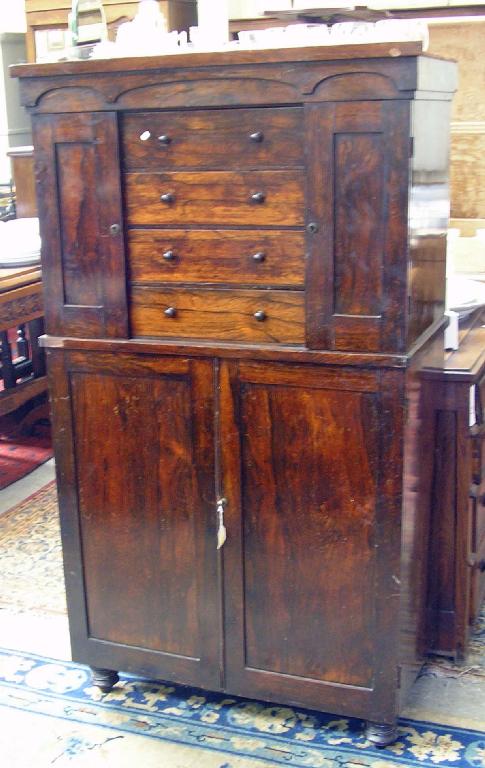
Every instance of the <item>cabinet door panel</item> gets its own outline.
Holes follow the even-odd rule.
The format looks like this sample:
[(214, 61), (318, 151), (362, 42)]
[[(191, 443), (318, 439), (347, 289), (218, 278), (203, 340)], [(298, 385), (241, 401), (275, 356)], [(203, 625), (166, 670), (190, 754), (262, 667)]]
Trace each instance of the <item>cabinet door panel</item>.
[(317, 230), (308, 234), (307, 293), (307, 340), (310, 347), (360, 351), (401, 351), (404, 347), (405, 322), (402, 311), (406, 298), (406, 272), (405, 259), (407, 236), (407, 196), (409, 153), (409, 105), (404, 102), (368, 102), (311, 104), (305, 108), (307, 139), (312, 163), (308, 170), (308, 194), (307, 223), (316, 222)]
[(96, 336), (127, 337), (126, 295), (121, 193), (118, 160), (118, 127), (116, 113), (87, 113), (72, 115), (36, 115), (33, 120), (39, 208), (43, 246), (43, 279), (45, 292), (49, 299), (46, 305), (46, 332), (53, 334), (91, 337)]
[[(237, 457), (224, 457), (224, 492), (229, 501), (226, 513), (228, 536), (224, 551), (225, 569), (231, 587), (226, 586), (227, 686), (246, 695), (272, 696), (281, 691), (302, 704), (330, 708), (336, 690), (346, 700), (349, 713), (356, 712), (378, 685), (379, 621), (378, 601), (381, 584), (380, 532), (382, 453), (379, 436), (380, 402), (376, 375), (371, 388), (367, 371), (360, 386), (355, 373), (340, 371), (341, 386), (316, 368), (246, 364), (226, 368), (233, 397), (223, 397), (223, 434), (239, 425), (240, 445), (227, 446)], [(392, 540), (384, 546), (399, 552), (399, 523)]]
[(219, 686), (218, 638), (214, 628), (218, 626), (219, 600), (217, 576), (212, 421), (212, 366), (205, 362), (192, 363), (185, 360), (156, 360), (151, 368), (132, 356), (116, 355), (117, 372), (113, 367), (113, 355), (90, 355), (91, 360), (76, 352), (70, 358), (69, 375), (73, 425), (74, 453), (78, 490), (78, 514), (82, 555), (88, 644), (120, 649), (121, 669), (129, 668), (137, 653), (153, 659), (153, 670), (161, 677), (171, 676), (183, 682)]

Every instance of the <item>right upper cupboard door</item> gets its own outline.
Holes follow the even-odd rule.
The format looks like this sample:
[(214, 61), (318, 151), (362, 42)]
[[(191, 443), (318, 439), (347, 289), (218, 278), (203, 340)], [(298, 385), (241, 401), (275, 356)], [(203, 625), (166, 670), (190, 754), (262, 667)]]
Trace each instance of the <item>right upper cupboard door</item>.
[(375, 352), (399, 352), (404, 350), (407, 255), (407, 207), (409, 151), (409, 104), (404, 101), (312, 104), (305, 107), (308, 167), (307, 208), (308, 253), (307, 276), (307, 342), (310, 347)]
[(395, 686), (399, 598), (401, 410), (394, 372), (390, 375), (356, 369), (244, 362), (223, 364), (221, 375), (221, 434), (225, 437), (222, 453), (227, 538), (224, 549), (226, 648), (226, 689), (241, 695), (278, 701), (284, 700), (329, 711), (337, 710), (356, 716), (379, 717)]

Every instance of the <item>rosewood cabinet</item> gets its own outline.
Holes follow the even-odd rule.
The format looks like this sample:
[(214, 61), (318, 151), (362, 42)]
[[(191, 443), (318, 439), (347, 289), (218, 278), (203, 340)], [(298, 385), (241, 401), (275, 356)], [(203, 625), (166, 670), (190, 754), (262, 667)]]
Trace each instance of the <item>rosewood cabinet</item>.
[(62, 527), (73, 656), (95, 668), (95, 680), (107, 690), (120, 669), (273, 701), (318, 708), (368, 720), (368, 737), (382, 744), (392, 740), (400, 703), (419, 666), (424, 645), (429, 476), (425, 472), (420, 370), (428, 359), (442, 358), (449, 104), (455, 85), (455, 65), (421, 56), (415, 44), (208, 54), (17, 67), (24, 101), (33, 114), (40, 216), (45, 247), (46, 326)]

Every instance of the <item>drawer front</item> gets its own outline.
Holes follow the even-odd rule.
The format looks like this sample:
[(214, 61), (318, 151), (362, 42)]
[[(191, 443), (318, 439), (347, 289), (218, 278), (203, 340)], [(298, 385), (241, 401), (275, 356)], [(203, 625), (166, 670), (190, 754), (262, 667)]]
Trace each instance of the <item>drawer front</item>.
[(189, 223), (193, 225), (304, 226), (304, 176), (302, 171), (269, 171), (238, 173), (232, 172), (214, 171), (194, 173), (185, 172), (165, 173), (125, 173), (125, 194), (128, 225), (179, 225)]
[(153, 230), (128, 230), (128, 259), (130, 280), (134, 282), (150, 283), (157, 282), (169, 283), (192, 282), (202, 283), (304, 286), (305, 252), (304, 234), (300, 232), (279, 232), (227, 230)]
[(189, 112), (153, 112), (132, 114), (123, 117), (122, 130), (123, 163), (126, 169), (164, 170), (189, 168), (198, 169), (232, 169), (294, 167), (303, 166), (302, 117), (301, 107), (290, 108), (258, 109), (205, 110)]
[(161, 289), (145, 286), (133, 286), (131, 290), (131, 308), (130, 315), (132, 335), (136, 337), (181, 337), (265, 343), (283, 342), (288, 343), (303, 343), (305, 332), (304, 295), (302, 291), (272, 291), (217, 289), (208, 290)]

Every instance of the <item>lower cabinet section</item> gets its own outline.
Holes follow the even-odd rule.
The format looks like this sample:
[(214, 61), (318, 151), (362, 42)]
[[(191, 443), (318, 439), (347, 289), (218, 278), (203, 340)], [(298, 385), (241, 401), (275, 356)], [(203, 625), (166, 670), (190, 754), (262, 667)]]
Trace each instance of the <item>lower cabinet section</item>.
[(231, 693), (306, 706), (392, 724), (396, 715), (399, 622), (399, 588), (402, 466), (400, 462), (401, 421), (393, 421), (399, 403), (380, 372), (347, 367), (215, 360), (127, 353), (49, 350), (64, 555), (74, 659), (96, 667), (134, 672)]

